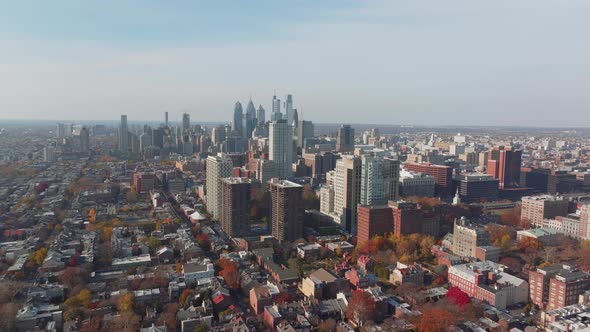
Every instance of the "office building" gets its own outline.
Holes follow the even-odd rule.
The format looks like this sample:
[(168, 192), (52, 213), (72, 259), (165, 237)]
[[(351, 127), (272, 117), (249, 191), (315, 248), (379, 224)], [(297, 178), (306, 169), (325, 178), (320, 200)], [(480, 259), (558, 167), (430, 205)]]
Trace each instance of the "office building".
[(456, 188), (458, 188), (458, 192), (461, 202), (468, 203), (486, 201), (493, 201), (498, 199), (499, 189), (499, 180), (495, 179), (490, 175), (478, 173), (469, 173), (467, 174), (463, 174), (457, 175), (453, 181)]
[(55, 147), (53, 146), (45, 146), (43, 150), (43, 157), (45, 162), (53, 162), (56, 160)]
[(307, 146), (306, 143), (306, 140), (314, 137), (314, 126), (312, 122), (313, 121), (300, 120), (299, 123), (297, 130), (297, 146), (303, 150), (304, 152)]
[(487, 173), (488, 174), (499, 180), (500, 189), (509, 188), (514, 188), (519, 187), (520, 181), (521, 158), (522, 154), (522, 150), (517, 150), (509, 146), (506, 147), (502, 146), (498, 146), (493, 148), (488, 152)]
[(427, 163), (404, 163), (404, 168), (409, 171), (416, 172), (420, 172), (430, 176), (434, 177), (435, 183), (435, 195), (443, 197), (447, 197), (452, 195), (452, 175), (453, 171), (451, 167)]
[(560, 196), (546, 195), (542, 195), (540, 196), (528, 196), (522, 198), (521, 211), (521, 220), (532, 225), (539, 225), (543, 224), (544, 219), (553, 219), (558, 216), (566, 216), (568, 213), (569, 202)]
[(265, 109), (261, 106), (263, 105), (259, 105), (259, 107), (256, 112), (256, 116), (258, 124), (260, 125), (264, 125), (266, 121), (265, 114)]
[(256, 176), (257, 180), (261, 182), (261, 188), (266, 191), (268, 190), (268, 182), (273, 178), (278, 178), (278, 173), (277, 164), (270, 160), (263, 159), (259, 159), (257, 163), (256, 170)]
[(287, 123), (292, 126), (293, 124), (294, 116), (293, 101), (291, 93), (286, 96), (285, 107), (285, 112)]
[(393, 212), (391, 207), (386, 205), (376, 206), (359, 205), (357, 208), (358, 216), (358, 228), (357, 243), (366, 243), (373, 237), (377, 235), (383, 236), (394, 231), (394, 227)]
[(244, 119), (243, 131), (243, 135), (245, 139), (248, 139), (252, 137), (252, 133), (254, 130), (257, 124), (256, 114), (257, 112), (252, 100), (250, 100), (246, 108), (246, 113)]
[(336, 162), (340, 157), (339, 155), (328, 152), (324, 152), (322, 153), (304, 153), (303, 156), (304, 162), (307, 167), (311, 168), (311, 175), (314, 183), (324, 183), (326, 179), (326, 173), (335, 169)]
[(249, 235), (250, 230), (249, 207), (249, 202), (253, 186), (252, 179), (236, 177), (229, 177), (221, 179), (221, 215), (220, 220), (222, 229), (229, 237), (244, 237)]
[(420, 233), (437, 237), (440, 232), (440, 215), (438, 211), (434, 210), (429, 211), (423, 209), (415, 203), (411, 202), (398, 201), (389, 203), (393, 216), (393, 231), (397, 236), (414, 234), (415, 233)]
[(285, 120), (280, 120), (271, 122), (269, 128), (269, 159), (273, 161), (277, 166), (278, 176), (281, 180), (292, 175), (293, 142), (292, 129)]
[(235, 103), (233, 116), (232, 127), (232, 132), (234, 135), (241, 136), (243, 135), (243, 110), (242, 105), (239, 101)]
[(303, 237), (303, 214), (304, 210), (303, 201), (303, 187), (295, 183), (285, 180), (280, 180), (274, 177), (269, 184), (272, 205), (271, 208), (271, 220), (272, 234), (280, 243), (286, 241), (291, 242)]
[(349, 125), (342, 125), (338, 130), (337, 134), (336, 151), (339, 152), (352, 152), (354, 149), (354, 129)]
[(190, 131), (190, 115), (187, 113), (183, 113), (182, 118), (182, 134), (184, 135), (188, 135)]
[(282, 120), (281, 107), (281, 103), (280, 99), (277, 98), (275, 93), (275, 95), (273, 95), (272, 104), (271, 122)]
[(88, 153), (90, 150), (90, 133), (87, 127), (83, 126), (80, 131), (79, 135), (80, 143), (80, 152), (83, 153)]
[(435, 189), (435, 181), (434, 177), (418, 172), (412, 172), (405, 169), (400, 170), (399, 191), (399, 195), (402, 197), (410, 197), (414, 196), (421, 197), (433, 197)]
[(128, 137), (128, 132), (129, 134), (127, 123), (127, 115), (121, 115), (121, 119), (120, 124), (118, 138), (119, 136), (119, 151), (123, 153), (124, 154), (128, 153), (130, 148)]
[(382, 162), (383, 168), (383, 179), (384, 197), (385, 201), (395, 201), (399, 199), (399, 193), (400, 171), (400, 164), (399, 160), (388, 158), (384, 158)]
[(232, 161), (223, 154), (219, 154), (216, 156), (208, 156), (206, 163), (206, 201), (207, 209), (214, 219), (219, 220), (221, 213), (222, 206), (221, 205), (221, 179), (232, 176)]

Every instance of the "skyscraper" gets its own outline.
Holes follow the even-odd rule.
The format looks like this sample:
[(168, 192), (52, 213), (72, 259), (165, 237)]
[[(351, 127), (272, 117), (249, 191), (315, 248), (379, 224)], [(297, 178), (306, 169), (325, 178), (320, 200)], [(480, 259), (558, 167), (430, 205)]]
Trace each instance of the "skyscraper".
[(354, 134), (355, 136), (354, 129), (349, 125), (342, 125), (338, 130), (337, 137), (336, 150), (339, 152), (350, 152), (354, 150)]
[(183, 113), (182, 120), (182, 129), (183, 135), (188, 135), (188, 134), (190, 130), (190, 115), (187, 113)]
[(522, 150), (516, 150), (509, 146), (506, 147), (502, 146), (498, 146), (493, 148), (488, 152), (487, 173), (488, 174), (499, 180), (500, 189), (507, 188), (514, 188), (519, 186), (520, 180), (520, 174)]
[(243, 110), (242, 105), (239, 101), (235, 103), (234, 110), (232, 126), (232, 132), (233, 132), (237, 135), (242, 136), (243, 130)]
[(128, 132), (129, 134), (127, 123), (127, 115), (121, 115), (121, 118), (119, 130), (119, 151), (125, 154), (128, 153), (129, 149)]
[(81, 130), (79, 135), (80, 139), (80, 152), (85, 153), (89, 152), (90, 146), (89, 131), (87, 127), (83, 126)]
[(388, 158), (383, 158), (383, 171), (384, 193), (384, 197), (386, 201), (392, 200), (394, 201), (398, 200), (399, 194), (400, 170), (400, 164), (399, 160)]
[(216, 156), (208, 156), (206, 164), (206, 201), (207, 209), (212, 215), (214, 219), (218, 220), (221, 215), (221, 211), (222, 207), (221, 202), (221, 195), (222, 191), (221, 186), (221, 179), (232, 176), (232, 164), (231, 160), (221, 153)]
[(275, 93), (275, 95), (273, 95), (272, 104), (272, 110), (271, 117), (271, 121), (277, 121), (282, 119), (281, 108), (281, 104), (280, 99), (277, 98)]
[(281, 180), (292, 175), (293, 139), (291, 126), (288, 125), (286, 120), (278, 120), (270, 123), (269, 134), (269, 159), (273, 161), (277, 164), (278, 176)]
[(265, 117), (265, 109), (261, 106), (263, 105), (259, 105), (259, 107), (257, 110), (256, 116), (257, 118), (258, 124), (263, 124), (266, 122)]
[(340, 223), (342, 227), (353, 234), (357, 233), (357, 205), (359, 204), (361, 195), (361, 180), (362, 162), (360, 158), (355, 156), (343, 156), (343, 159), (337, 160), (336, 164), (334, 180), (334, 214), (339, 218), (336, 221)]
[(286, 96), (285, 108), (286, 112), (286, 119), (288, 124), (291, 125), (293, 124), (293, 101), (291, 93)]
[(272, 205), (271, 210), (271, 220), (272, 234), (280, 243), (284, 241), (295, 241), (303, 236), (303, 187), (295, 183), (285, 180), (280, 180), (274, 177), (269, 184)]
[(229, 177), (221, 180), (221, 215), (220, 219), (222, 228), (227, 235), (231, 237), (240, 237), (247, 236), (250, 231), (249, 209), (248, 209), (251, 190), (252, 190), (252, 179), (236, 177)]
[(248, 139), (252, 137), (252, 133), (257, 124), (256, 115), (256, 109), (252, 101), (253, 100), (250, 100), (247, 106), (246, 111), (246, 115), (244, 123), (244, 138)]
[(56, 136), (58, 139), (65, 138), (66, 136), (66, 125), (62, 123), (58, 123), (56, 126)]
[(360, 204), (369, 206), (374, 205), (381, 205), (385, 203), (384, 190), (383, 161), (382, 157), (362, 156), (361, 160), (362, 164), (361, 177), (361, 193)]
[(314, 136), (314, 126), (312, 122), (312, 121), (301, 120), (297, 129), (297, 142), (298, 142), (297, 146), (300, 148), (305, 149), (306, 145), (305, 144), (305, 140), (309, 138), (313, 138)]

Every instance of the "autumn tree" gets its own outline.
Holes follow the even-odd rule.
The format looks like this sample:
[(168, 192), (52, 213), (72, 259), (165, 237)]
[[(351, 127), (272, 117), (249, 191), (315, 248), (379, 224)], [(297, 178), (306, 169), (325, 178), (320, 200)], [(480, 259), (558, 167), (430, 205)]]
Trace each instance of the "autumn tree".
[(88, 212), (88, 219), (90, 223), (95, 223), (96, 221), (96, 215), (97, 213), (95, 208), (91, 208)]
[(468, 294), (464, 292), (458, 287), (452, 287), (448, 289), (446, 296), (447, 300), (451, 303), (456, 305), (461, 309), (465, 308), (471, 301), (471, 300)]
[(176, 315), (181, 305), (174, 303), (168, 303), (164, 308), (163, 312), (159, 317), (157, 323), (159, 325), (166, 325), (167, 330), (174, 331), (177, 325)]
[(415, 317), (411, 320), (417, 332), (422, 332), (443, 331), (450, 326), (455, 324), (458, 319), (457, 315), (452, 311), (442, 306), (428, 304), (419, 309), (422, 315)]
[(234, 264), (230, 264), (225, 267), (219, 274), (224, 280), (230, 289), (235, 290), (239, 288), (240, 287), (239, 278), (239, 274), (238, 269), (236, 264), (232, 262)]
[(184, 306), (189, 298), (191, 298), (194, 292), (192, 289), (186, 288), (188, 289), (184, 289), (179, 298), (179, 304), (182, 306)]
[(33, 263), (37, 265), (41, 265), (46, 257), (48, 252), (48, 249), (44, 247), (42, 248), (41, 248), (31, 254), (30, 258)]
[(131, 312), (133, 309), (134, 302), (134, 298), (132, 293), (125, 293), (118, 299), (117, 303), (117, 307), (120, 312)]
[(360, 326), (361, 326), (366, 322), (374, 319), (376, 311), (376, 305), (374, 299), (366, 292), (362, 290), (357, 290), (353, 292), (352, 297), (348, 305), (346, 313), (347, 318), (355, 322)]
[(329, 319), (322, 321), (318, 326), (318, 332), (330, 332), (335, 331), (336, 326), (336, 322), (334, 319), (330, 318)]
[(132, 312), (124, 312), (115, 317), (111, 322), (110, 330), (121, 332), (132, 332), (139, 331), (140, 327), (140, 317)]

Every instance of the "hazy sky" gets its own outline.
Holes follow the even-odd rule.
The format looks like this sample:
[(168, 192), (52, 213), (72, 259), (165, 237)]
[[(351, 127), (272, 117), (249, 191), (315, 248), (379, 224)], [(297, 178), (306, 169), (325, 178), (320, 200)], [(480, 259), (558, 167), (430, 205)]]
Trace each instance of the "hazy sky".
[(192, 121), (231, 120), (235, 100), (247, 102), (250, 95), (269, 112), (273, 89), (281, 96), (293, 93), (295, 107), (303, 111), (304, 118), (318, 122), (332, 122), (443, 125), (462, 124), (495, 125), (590, 126), (590, 0), (492, 0), (276, 1), (133, 1), (119, 0), (73, 1), (17, 0), (0, 3), (0, 118), (24, 118), (94, 120), (117, 119), (120, 113), (128, 114), (130, 121), (162, 119), (166, 109), (172, 120), (179, 120), (182, 112), (190, 112)]

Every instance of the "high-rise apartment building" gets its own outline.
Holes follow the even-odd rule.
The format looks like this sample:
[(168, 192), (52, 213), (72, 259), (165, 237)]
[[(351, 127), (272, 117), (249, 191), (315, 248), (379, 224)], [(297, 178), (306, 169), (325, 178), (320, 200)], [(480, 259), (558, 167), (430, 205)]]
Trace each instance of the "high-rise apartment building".
[(544, 219), (553, 219), (558, 216), (566, 216), (568, 213), (568, 201), (563, 198), (565, 197), (549, 195), (543, 195), (539, 196), (528, 196), (522, 198), (521, 211), (521, 220), (532, 225), (542, 225)]
[(272, 121), (269, 127), (269, 159), (277, 164), (278, 176), (281, 180), (292, 175), (293, 144), (292, 127), (288, 124), (286, 120)]
[(272, 234), (280, 243), (286, 241), (291, 242), (303, 237), (303, 187), (295, 183), (285, 180), (280, 180), (275, 178), (270, 181), (269, 186), (272, 204), (271, 211), (271, 220)]
[(360, 204), (369, 206), (374, 205), (381, 205), (386, 202), (384, 194), (383, 158), (370, 156), (362, 156), (361, 161), (362, 165), (361, 170), (361, 191)]
[(455, 221), (454, 228), (453, 237), (452, 250), (455, 255), (466, 257), (476, 257), (476, 251), (477, 247), (486, 246), (490, 245), (490, 240), (489, 233), (483, 228), (479, 226), (470, 224), (464, 216), (460, 219)]
[(487, 169), (487, 174), (488, 174), (499, 180), (500, 189), (507, 188), (512, 188), (519, 187), (520, 181), (521, 158), (522, 154), (522, 150), (517, 150), (509, 146), (498, 146), (493, 148), (488, 152)]
[(334, 213), (342, 227), (353, 234), (357, 233), (357, 206), (360, 202), (361, 194), (361, 185), (362, 163), (361, 158), (354, 156), (344, 156), (343, 159), (337, 160), (336, 164), (334, 180)]
[(388, 158), (383, 158), (383, 179), (384, 197), (385, 201), (395, 201), (399, 199), (400, 168), (400, 164), (399, 160)]
[(349, 125), (342, 125), (338, 130), (337, 134), (336, 151), (341, 152), (350, 152), (354, 150), (354, 135), (355, 137), (354, 129)]
[(578, 233), (578, 237), (586, 240), (590, 240), (590, 204), (584, 204), (579, 209), (580, 213)]
[(248, 235), (250, 231), (249, 209), (248, 208), (253, 184), (251, 178), (229, 177), (221, 179), (221, 215), (220, 220), (222, 228), (227, 235), (231, 237), (243, 237)]
[(206, 201), (207, 209), (212, 215), (214, 219), (219, 220), (221, 213), (222, 206), (221, 205), (221, 179), (232, 176), (232, 161), (223, 154), (219, 154), (216, 156), (208, 156), (206, 163)]
[(129, 147), (128, 132), (129, 134), (127, 123), (127, 115), (121, 115), (121, 118), (119, 130), (119, 151), (120, 151), (125, 154), (128, 153), (130, 146)]
[(259, 159), (257, 163), (256, 170), (256, 176), (257, 180), (261, 182), (261, 187), (264, 191), (268, 191), (268, 182), (273, 178), (278, 178), (278, 173), (277, 164), (270, 160), (263, 159)]

